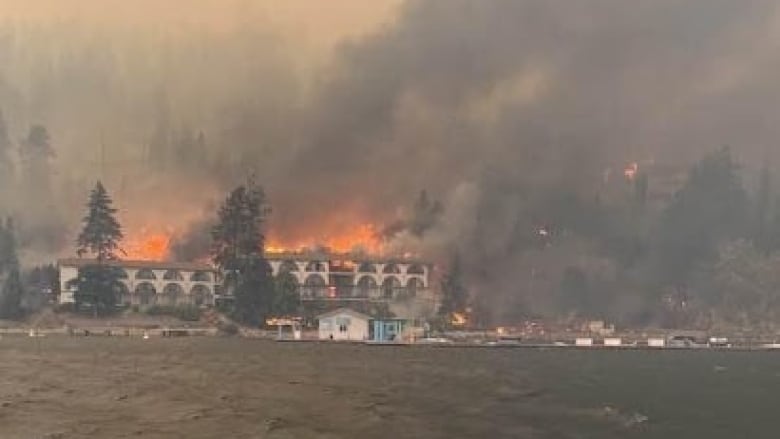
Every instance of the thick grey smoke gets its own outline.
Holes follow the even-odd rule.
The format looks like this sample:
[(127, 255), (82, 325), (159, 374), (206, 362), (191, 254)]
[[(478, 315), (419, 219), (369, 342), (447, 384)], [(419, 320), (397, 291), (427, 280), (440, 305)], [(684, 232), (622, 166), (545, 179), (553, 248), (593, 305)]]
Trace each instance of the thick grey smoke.
[[(546, 200), (546, 192), (572, 192), (571, 197), (584, 199), (600, 197), (605, 174), (619, 173), (630, 161), (683, 164), (720, 145), (730, 144), (746, 164), (766, 158), (780, 132), (772, 116), (777, 113), (780, 91), (774, 84), (780, 59), (771, 42), (780, 36), (780, 16), (776, 2), (666, 1), (624, 3), (612, 1), (568, 2), (433, 0), (407, 2), (395, 25), (364, 39), (347, 43), (306, 114), (305, 138), (292, 165), (300, 179), (292, 180), (291, 205), (277, 211), (289, 223), (325, 208), (312, 200), (329, 200), (341, 195), (370, 212), (391, 216), (400, 203), (411, 204), (416, 189), (425, 187), (444, 198), (447, 210), (441, 225), (421, 241), (401, 233), (393, 246), (411, 248), (440, 259), (456, 248), (464, 254), (476, 294), (496, 296), (491, 307), (543, 314), (548, 311), (566, 266), (580, 265), (603, 285), (614, 279), (614, 263), (598, 256), (598, 247), (586, 237), (566, 240), (543, 250), (536, 249), (537, 232), (551, 221), (566, 221), (562, 212), (569, 200)], [(561, 229), (588, 228), (583, 207)]]
[[(105, 178), (127, 214), (131, 230), (162, 220), (178, 232), (189, 221), (205, 230), (203, 206), (219, 198), (225, 189), (253, 171), (266, 186), (274, 208), (271, 226), (278, 237), (291, 239), (358, 220), (386, 224), (406, 215), (422, 188), (444, 203), (444, 215), (422, 238), (401, 231), (388, 246), (444, 261), (456, 248), (463, 254), (475, 292), (496, 297), (495, 308), (526, 307), (529, 313), (544, 313), (565, 267), (580, 264), (608, 283), (615, 268), (595, 255), (584, 264), (579, 255), (597, 253), (581, 208), (575, 216), (564, 212), (573, 199), (599, 199), (606, 176), (620, 173), (627, 162), (686, 163), (713, 148), (728, 143), (747, 166), (771, 156), (780, 133), (777, 78), (780, 71), (780, 15), (776, 2), (765, 0), (622, 1), (411, 0), (401, 5), (395, 21), (371, 33), (342, 43), (326, 67), (303, 76), (284, 38), (246, 23), (227, 33), (193, 29), (183, 35), (140, 34), (132, 29), (83, 29), (67, 23), (43, 28), (5, 25), (0, 32), (0, 105), (14, 139), (38, 122), (47, 125), (57, 157), (54, 177), (68, 228), (75, 229), (81, 199), (95, 177)], [(577, 237), (540, 250), (537, 232), (552, 226), (575, 231)]]

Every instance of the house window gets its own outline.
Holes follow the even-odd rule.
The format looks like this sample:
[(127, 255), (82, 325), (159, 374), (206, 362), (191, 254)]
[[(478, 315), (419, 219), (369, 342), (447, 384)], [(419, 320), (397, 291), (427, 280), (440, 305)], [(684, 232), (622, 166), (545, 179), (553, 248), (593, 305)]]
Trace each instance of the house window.
[(346, 333), (347, 331), (347, 325), (339, 325), (339, 332)]

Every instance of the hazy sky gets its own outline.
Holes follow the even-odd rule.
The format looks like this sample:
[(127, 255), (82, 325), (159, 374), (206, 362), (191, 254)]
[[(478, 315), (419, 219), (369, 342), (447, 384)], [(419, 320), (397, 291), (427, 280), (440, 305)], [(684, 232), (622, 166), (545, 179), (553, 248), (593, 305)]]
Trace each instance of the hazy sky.
[(23, 22), (44, 23), (74, 20), (92, 25), (122, 26), (135, 27), (139, 29), (162, 27), (169, 30), (191, 26), (207, 26), (212, 29), (232, 29), (237, 25), (257, 23), (267, 24), (289, 36), (319, 47), (331, 46), (342, 38), (363, 33), (391, 20), (400, 0), (179, 0), (0, 0), (0, 18)]

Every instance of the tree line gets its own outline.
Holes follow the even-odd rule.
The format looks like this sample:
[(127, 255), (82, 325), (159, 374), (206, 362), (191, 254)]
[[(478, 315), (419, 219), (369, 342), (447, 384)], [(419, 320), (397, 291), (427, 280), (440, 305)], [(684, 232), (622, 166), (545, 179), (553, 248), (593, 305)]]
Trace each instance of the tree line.
[[(653, 184), (652, 177), (640, 170), (632, 177), (627, 198), (584, 197), (565, 187), (537, 192), (545, 195), (541, 201), (529, 200), (525, 218), (544, 218), (544, 228), (522, 227), (529, 233), (510, 243), (521, 250), (515, 250), (537, 261), (537, 276), (532, 273), (520, 281), (511, 306), (503, 310), (490, 309), (488, 317), (475, 315), (474, 319), (493, 320), (500, 314), (532, 318), (572, 318), (609, 319), (630, 326), (656, 325), (661, 326), (773, 331), (780, 328), (780, 198), (772, 168), (764, 164), (755, 185), (748, 186), (743, 179), (743, 170), (727, 146), (708, 153), (689, 168), (684, 182), (660, 208), (649, 205), (648, 190)], [(456, 255), (445, 272), (442, 283), (442, 313), (476, 311), (491, 307), (489, 292), (479, 290), (479, 271)], [(533, 298), (544, 305), (531, 310), (529, 305), (532, 285), (545, 289), (543, 297)], [(610, 269), (607, 275), (589, 267), (605, 260)], [(543, 258), (557, 251), (570, 253), (550, 262)], [(588, 243), (577, 248), (570, 243)], [(538, 272), (555, 274), (544, 278)], [(558, 272), (553, 269), (556, 264), (562, 265)], [(463, 245), (453, 252), (463, 252)]]

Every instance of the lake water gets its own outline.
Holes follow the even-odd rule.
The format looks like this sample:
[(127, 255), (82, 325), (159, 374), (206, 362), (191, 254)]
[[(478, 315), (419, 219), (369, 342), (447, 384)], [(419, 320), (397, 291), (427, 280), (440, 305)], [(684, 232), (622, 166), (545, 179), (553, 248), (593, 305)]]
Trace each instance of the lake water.
[(0, 436), (4, 439), (54, 437), (66, 439), (136, 437), (156, 439), (257, 438), (593, 438), (774, 439), (780, 437), (780, 352), (667, 351), (498, 348), (389, 347), (323, 343), (282, 343), (234, 338), (149, 339), (82, 337), (48, 337), (39, 339), (5, 337), (0, 342)]

